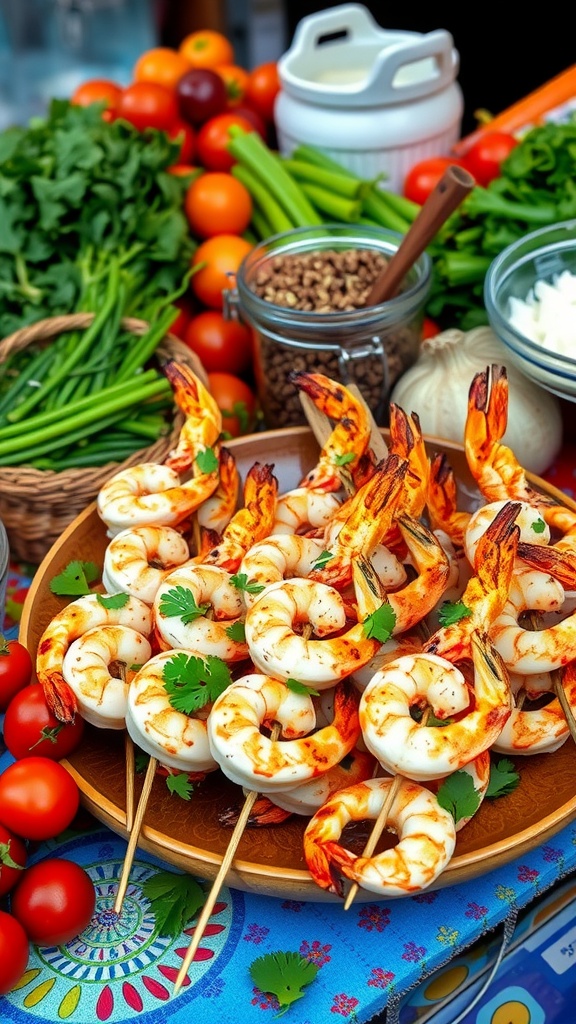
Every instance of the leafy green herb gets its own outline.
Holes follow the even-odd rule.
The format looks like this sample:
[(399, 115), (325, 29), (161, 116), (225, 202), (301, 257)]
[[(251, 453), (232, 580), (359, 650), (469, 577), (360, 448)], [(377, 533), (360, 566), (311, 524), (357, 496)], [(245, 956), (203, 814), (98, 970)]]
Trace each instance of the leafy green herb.
[(154, 913), (159, 934), (175, 938), (181, 935), (182, 931), (187, 927), (205, 902), (205, 892), (189, 873), (180, 875), (167, 871), (159, 871), (144, 881), (142, 888), (143, 894), (148, 900)]
[(323, 550), (320, 554), (316, 560), (313, 564), (312, 568), (315, 570), (319, 570), (324, 568), (329, 561), (333, 558), (333, 553), (327, 550)]
[(301, 694), (313, 696), (319, 696), (319, 691), (293, 678), (286, 679), (286, 687), (296, 694)]
[(230, 577), (231, 584), (239, 590), (251, 594), (259, 594), (265, 589), (265, 585), (258, 583), (255, 581), (250, 581), (246, 573), (236, 573)]
[(188, 776), (185, 772), (179, 772), (175, 774), (169, 773), (166, 778), (166, 784), (168, 789), (171, 794), (176, 794), (183, 799), (190, 800), (194, 788)]
[(396, 620), (396, 615), (389, 602), (385, 602), (363, 621), (363, 631), (366, 637), (370, 639), (375, 639), (382, 643), (386, 642), (392, 634)]
[(161, 598), (159, 605), (159, 612), (161, 616), (170, 617), (177, 617), (181, 619), (184, 624), (189, 624), (195, 619), (206, 614), (209, 607), (208, 603), (198, 607), (192, 590), (181, 585), (178, 585), (165, 593)]
[(314, 981), (319, 969), (318, 965), (293, 952), (278, 951), (273, 953), (266, 954), (253, 962), (249, 969), (251, 979), (261, 992), (275, 995), (282, 1011), (277, 1016), (283, 1014), (297, 1000), (305, 996), (304, 987)]
[(227, 637), (234, 642), (244, 643), (246, 639), (245, 632), (245, 626), (243, 621), (239, 620), (226, 628), (225, 632)]
[(481, 799), (479, 794), (475, 789), (473, 780), (470, 774), (462, 770), (458, 770), (446, 778), (440, 786), (437, 793), (438, 802), (443, 808), (451, 813), (456, 824), (462, 818), (471, 817), (479, 807)]
[(202, 474), (210, 474), (216, 472), (219, 466), (218, 458), (212, 448), (207, 448), (203, 451), (200, 451), (196, 456), (195, 462)]
[(520, 776), (516, 771), (513, 764), (509, 759), (502, 758), (497, 762), (492, 762), (488, 787), (486, 793), (486, 798), (497, 798), (511, 793), (518, 785), (520, 781)]
[(129, 595), (124, 593), (118, 593), (120, 594), (108, 595), (97, 595), (97, 600), (104, 608), (112, 610), (124, 608), (129, 600)]
[(140, 774), (146, 771), (149, 762), (150, 756), (139, 748), (135, 748), (134, 759), (136, 773)]
[(336, 454), (334, 457), (334, 462), (336, 466), (344, 466), (353, 461), (355, 457), (353, 452), (346, 452), (348, 453)]
[(441, 606), (438, 617), (440, 626), (445, 627), (454, 624), (463, 619), (471, 616), (472, 612), (470, 608), (465, 605), (462, 600), (455, 602), (444, 601)]
[(99, 578), (100, 571), (97, 565), (92, 561), (71, 560), (63, 570), (50, 581), (50, 590), (55, 594), (61, 596), (82, 596), (91, 593), (90, 584)]
[(540, 518), (534, 522), (531, 527), (533, 531), (537, 534), (541, 534), (545, 531), (546, 527), (545, 521), (541, 518)]
[(165, 688), (172, 706), (177, 710), (189, 715), (215, 700), (231, 684), (231, 675), (227, 664), (219, 658), (209, 655), (205, 659), (181, 652), (176, 654), (165, 663), (163, 673)]

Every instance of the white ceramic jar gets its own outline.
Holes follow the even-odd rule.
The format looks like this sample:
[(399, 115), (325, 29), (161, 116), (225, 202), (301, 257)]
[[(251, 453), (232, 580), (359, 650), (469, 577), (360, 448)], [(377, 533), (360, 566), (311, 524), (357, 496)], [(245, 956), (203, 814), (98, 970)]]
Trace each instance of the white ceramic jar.
[(460, 62), (451, 34), (441, 29), (425, 34), (381, 29), (363, 4), (345, 4), (302, 19), (295, 32), (291, 48), (279, 59), (280, 91), (276, 101), (275, 116), (279, 150), (289, 156), (299, 143), (313, 144), (364, 179), (383, 175), (383, 187), (400, 193), (406, 173), (418, 160), (448, 152), (460, 135), (463, 106), (462, 92), (456, 80)]

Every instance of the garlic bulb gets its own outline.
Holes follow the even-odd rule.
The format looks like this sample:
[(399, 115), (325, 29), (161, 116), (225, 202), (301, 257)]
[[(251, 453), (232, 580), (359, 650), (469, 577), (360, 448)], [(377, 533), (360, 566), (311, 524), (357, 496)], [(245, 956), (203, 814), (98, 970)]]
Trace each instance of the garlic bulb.
[(506, 367), (509, 385), (508, 425), (503, 441), (514, 453), (519, 463), (532, 473), (539, 474), (549, 467), (560, 449), (562, 441), (562, 421), (559, 401), (556, 397), (526, 378), (512, 362), (506, 349), (489, 327), (479, 327), (467, 332), (454, 329), (447, 330), (423, 342), (417, 362), (400, 377), (392, 391), (391, 400), (406, 411), (418, 413), (424, 434), (463, 444), (469, 389), (474, 375), (493, 363)]

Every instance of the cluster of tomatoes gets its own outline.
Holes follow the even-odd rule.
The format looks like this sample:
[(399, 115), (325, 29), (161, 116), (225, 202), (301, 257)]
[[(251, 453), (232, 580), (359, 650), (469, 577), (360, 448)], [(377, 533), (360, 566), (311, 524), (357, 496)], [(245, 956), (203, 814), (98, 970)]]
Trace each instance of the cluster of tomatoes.
[(209, 29), (188, 34), (177, 49), (158, 47), (143, 53), (135, 65), (131, 84), (123, 88), (107, 79), (84, 82), (71, 97), (72, 102), (83, 105), (98, 101), (106, 103), (106, 119), (123, 118), (140, 130), (152, 127), (163, 131), (180, 144), (179, 160), (171, 172), (190, 176), (183, 206), (193, 235), (198, 241), (188, 295), (179, 304), (181, 312), (172, 330), (197, 354), (209, 376), (211, 391), (223, 412), (223, 430), (232, 437), (254, 429), (256, 400), (252, 385), (253, 346), (251, 328), (235, 320), (227, 320), (223, 313), (223, 290), (230, 287), (230, 278), (252, 246), (243, 236), (252, 218), (252, 199), (246, 187), (230, 173), (234, 161), (228, 151), (230, 126), (258, 132), (270, 144), (274, 139), (273, 111), (279, 84), (276, 62), (265, 62), (249, 72), (236, 63), (232, 44), (223, 34)]
[(73, 724), (62, 726), (48, 710), (41, 685), (32, 682), (32, 664), (29, 651), (17, 641), (8, 641), (0, 637), (0, 712), (4, 712), (3, 736), (7, 748), (15, 759), (0, 776), (0, 995), (9, 992), (24, 974), (28, 963), (30, 942), (41, 945), (61, 944), (77, 936), (89, 923), (95, 908), (95, 889), (92, 881), (84, 869), (74, 862), (63, 858), (48, 858), (27, 866), (31, 844), (54, 837), (70, 826), (79, 809), (79, 792), (76, 782), (58, 761), (77, 746), (83, 734), (83, 720), (78, 716)]
[(493, 180), (499, 176), (502, 163), (519, 142), (513, 135), (500, 131), (486, 131), (479, 136), (462, 157), (456, 158), (449, 155), (441, 155), (420, 161), (410, 169), (404, 181), (403, 188), (404, 197), (422, 205), (436, 186), (449, 166), (455, 164), (463, 167), (471, 173), (479, 185), (485, 187)]

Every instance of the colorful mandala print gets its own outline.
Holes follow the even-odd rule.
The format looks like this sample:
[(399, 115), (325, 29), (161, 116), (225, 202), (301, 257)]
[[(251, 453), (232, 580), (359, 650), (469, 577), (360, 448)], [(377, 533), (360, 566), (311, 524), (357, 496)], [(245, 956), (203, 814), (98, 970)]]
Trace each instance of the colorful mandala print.
[[(122, 868), (122, 859), (103, 863), (84, 865), (96, 888), (96, 907), (91, 923), (78, 938), (62, 946), (34, 948), (25, 974), (18, 987), (7, 996), (0, 1019), (25, 1023), (64, 1020), (77, 1024), (127, 1021), (152, 1019), (171, 997), (174, 983), (193, 932), (193, 927), (174, 939), (158, 935), (154, 915), (142, 889), (143, 882), (158, 870), (154, 865), (140, 861), (134, 861), (120, 919), (112, 910)], [(230, 891), (224, 888), (215, 907), (188, 975), (193, 979), (194, 997), (200, 995), (211, 981), (212, 970), (232, 932), (233, 905)], [(186, 999), (187, 979), (178, 999)]]

